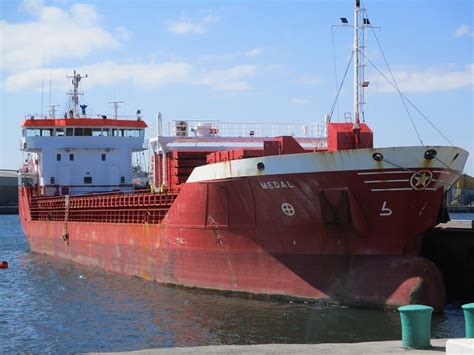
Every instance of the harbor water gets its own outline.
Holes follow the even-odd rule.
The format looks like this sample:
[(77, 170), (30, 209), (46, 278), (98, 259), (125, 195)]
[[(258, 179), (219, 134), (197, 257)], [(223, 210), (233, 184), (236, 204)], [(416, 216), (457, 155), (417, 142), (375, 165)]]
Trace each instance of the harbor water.
[[(179, 287), (168, 287), (134, 277), (119, 275), (30, 252), (22, 231), (17, 215), (0, 216), (0, 260), (8, 260), (9, 269), (0, 269), (0, 353), (40, 353), (59, 352), (63, 353), (120, 351), (182, 346), (241, 344), (358, 342), (402, 339), (398, 312), (339, 307), (312, 303), (272, 301)], [(432, 338), (464, 337), (464, 320), (460, 304), (452, 303), (447, 305), (442, 313), (433, 315)], [(451, 216), (458, 219), (473, 219), (473, 213)]]

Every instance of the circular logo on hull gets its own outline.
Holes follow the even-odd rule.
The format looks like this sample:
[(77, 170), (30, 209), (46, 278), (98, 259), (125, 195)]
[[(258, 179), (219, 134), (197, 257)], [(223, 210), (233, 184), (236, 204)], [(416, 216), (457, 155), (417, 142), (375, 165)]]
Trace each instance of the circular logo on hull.
[(293, 216), (295, 213), (295, 209), (291, 204), (287, 203), (283, 203), (281, 206), (282, 211), (285, 215), (289, 216)]
[(431, 171), (427, 170), (420, 170), (422, 171), (418, 171), (412, 175), (410, 179), (410, 183), (411, 187), (415, 190), (423, 190), (431, 183), (432, 179), (433, 176)]

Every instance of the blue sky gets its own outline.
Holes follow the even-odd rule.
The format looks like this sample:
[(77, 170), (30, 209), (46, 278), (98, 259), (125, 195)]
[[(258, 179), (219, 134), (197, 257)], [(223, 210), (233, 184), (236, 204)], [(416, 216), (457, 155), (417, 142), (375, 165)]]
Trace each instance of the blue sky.
[[(5, 0), (0, 2), (0, 168), (17, 168), (23, 158), (19, 150), (20, 124), (25, 114), (47, 112), (41, 109), (41, 87), (44, 82), (43, 105), (49, 105), (51, 77), (51, 103), (64, 106), (69, 83), (64, 76), (75, 68), (90, 77), (83, 80), (84, 100), (94, 112), (112, 112), (107, 101), (124, 100), (120, 113), (133, 113), (140, 107), (149, 123), (154, 122), (156, 112), (161, 111), (166, 119), (208, 119), (237, 122), (321, 122), (331, 106), (336, 88), (331, 24), (338, 24), (339, 17), (352, 18), (353, 0), (325, 1), (131, 1)], [(401, 90), (454, 144), (473, 152), (474, 63), (473, 1), (469, 0), (425, 0), (409, 1), (367, 0), (362, 2), (373, 25), (382, 27), (377, 34)], [(369, 89), (365, 120), (375, 132), (375, 146), (419, 145), (419, 141), (399, 97), (373, 68), (368, 66)], [(336, 71), (340, 80), (352, 46), (351, 29), (335, 28), (334, 33)], [(425, 144), (448, 144), (412, 109), (413, 118)], [(351, 76), (349, 76), (333, 120), (352, 110)], [(369, 33), (368, 56), (383, 72), (388, 73), (373, 36)], [(474, 168), (470, 158), (466, 171), (473, 176)]]

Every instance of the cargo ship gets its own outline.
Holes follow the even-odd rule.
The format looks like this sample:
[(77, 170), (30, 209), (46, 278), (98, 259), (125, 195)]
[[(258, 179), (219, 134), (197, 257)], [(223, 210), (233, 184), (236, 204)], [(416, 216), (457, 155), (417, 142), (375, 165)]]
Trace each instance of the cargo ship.
[(85, 105), (79, 105), (79, 83), (84, 77), (75, 72), (72, 76), (71, 105), (62, 118), (28, 116), (23, 122), (21, 148), (28, 156), (19, 173), (19, 205), (21, 224), (32, 251), (123, 274), (136, 276), (166, 284), (359, 306), (390, 308), (412, 303), (428, 304), (438, 309), (443, 306), (445, 294), (442, 275), (433, 263), (419, 256), (422, 234), (440, 222), (446, 191), (462, 173), (468, 154), (465, 150), (452, 146), (373, 147), (373, 132), (363, 120), (366, 83), (363, 71), (364, 31), (370, 25), (358, 0), (354, 9), (354, 112), (343, 122), (333, 122), (329, 116), (324, 123), (303, 125), (271, 125), (182, 120), (164, 122), (161, 114), (157, 114), (156, 133), (149, 141), (151, 156), (149, 189), (134, 190), (132, 182), (132, 154), (147, 149), (144, 130), (148, 127), (138, 110), (135, 117), (119, 117), (116, 109), (113, 117), (88, 115)]

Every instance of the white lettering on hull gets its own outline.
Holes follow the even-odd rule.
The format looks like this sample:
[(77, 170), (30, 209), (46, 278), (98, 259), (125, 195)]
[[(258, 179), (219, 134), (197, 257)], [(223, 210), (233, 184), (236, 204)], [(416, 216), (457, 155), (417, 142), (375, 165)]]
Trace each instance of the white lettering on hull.
[(287, 180), (286, 181), (280, 180), (282, 181), (272, 181), (260, 182), (260, 186), (265, 190), (272, 189), (283, 189), (294, 188), (294, 186), (291, 182)]
[(384, 201), (380, 212), (380, 216), (391, 216), (393, 212), (392, 209), (389, 208), (387, 204), (387, 201)]

